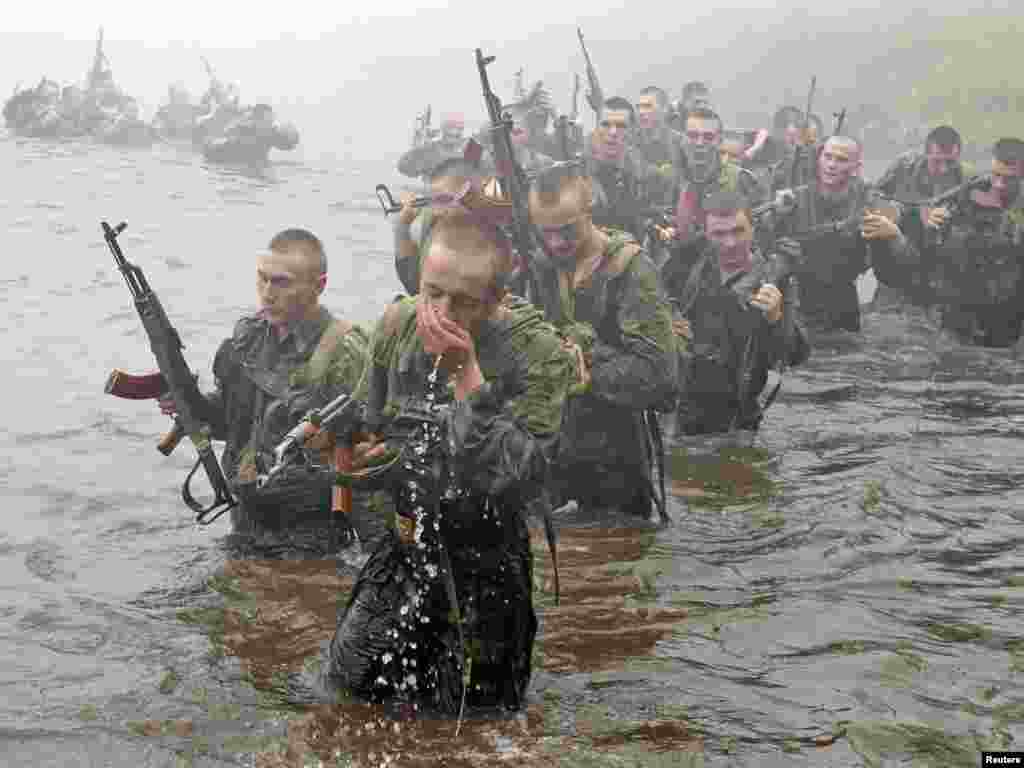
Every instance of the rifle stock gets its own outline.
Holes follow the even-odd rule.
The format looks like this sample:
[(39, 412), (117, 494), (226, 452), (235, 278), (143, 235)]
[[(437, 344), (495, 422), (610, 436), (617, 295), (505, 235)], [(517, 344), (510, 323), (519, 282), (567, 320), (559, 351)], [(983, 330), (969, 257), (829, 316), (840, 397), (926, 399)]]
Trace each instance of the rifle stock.
[[(116, 370), (108, 378), (105, 389), (108, 393), (123, 397), (128, 393), (140, 396), (129, 399), (141, 399), (158, 389), (164, 389), (174, 401), (177, 414), (175, 428), (159, 442), (158, 449), (167, 456), (186, 434), (196, 447), (198, 458), (182, 487), (182, 500), (196, 515), (196, 522), (202, 525), (211, 523), (236, 504), (210, 442), (211, 428), (201, 418), (204, 399), (181, 352), (183, 345), (176, 330), (171, 324), (157, 296), (148, 284), (141, 269), (125, 259), (116, 237), (127, 227), (123, 222), (114, 228), (105, 221), (101, 223), (105, 240), (129, 288), (158, 365), (159, 373), (135, 377)], [(201, 465), (215, 494), (213, 502), (206, 508), (191, 495), (191, 480)], [(165, 392), (156, 392), (158, 397)]]

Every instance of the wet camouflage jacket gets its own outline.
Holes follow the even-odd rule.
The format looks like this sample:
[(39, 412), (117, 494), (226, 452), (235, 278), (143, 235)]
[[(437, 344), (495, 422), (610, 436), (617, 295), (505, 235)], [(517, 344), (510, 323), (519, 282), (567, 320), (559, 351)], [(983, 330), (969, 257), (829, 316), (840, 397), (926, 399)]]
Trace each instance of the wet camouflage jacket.
[(884, 195), (905, 201), (922, 201), (936, 196), (960, 184), (973, 173), (973, 169), (965, 163), (959, 163), (952, 174), (940, 183), (934, 182), (929, 176), (927, 170), (927, 157), (920, 150), (912, 150), (901, 155), (894, 161), (874, 185)]
[[(799, 365), (807, 359), (810, 351), (799, 315), (798, 286), (784, 279), (785, 268), (775, 255), (765, 256), (755, 249), (751, 268), (723, 283), (716, 248), (707, 248), (682, 290), (691, 332), (691, 342), (680, 373), (681, 387), (677, 425), (682, 432), (693, 434), (727, 431), (733, 426), (746, 429), (756, 429), (762, 417), (757, 397), (765, 385), (769, 369), (780, 361), (789, 366)], [(773, 283), (783, 291), (785, 317), (775, 324), (769, 324), (760, 310), (750, 306), (749, 299), (763, 283)]]
[[(577, 375), (575, 363), (563, 347), (559, 337), (537, 309), (521, 298), (508, 295), (494, 319), (486, 322), (476, 341), (476, 352), (485, 384), (448, 412), (447, 430), (464, 487), (483, 495), (500, 496), (508, 492), (531, 498), (545, 481), (548, 464), (557, 440), (563, 405)], [(423, 398), (434, 362), (424, 350), (417, 334), (415, 309), (417, 298), (405, 297), (391, 305), (375, 329), (370, 354), (370, 369), (356, 396), (367, 403), (367, 427), (381, 433), (410, 401)]]
[(592, 379), (588, 390), (571, 397), (566, 408), (558, 464), (588, 466), (596, 473), (601, 466), (625, 468), (643, 478), (648, 477), (648, 454), (644, 411), (665, 405), (675, 395), (677, 358), (670, 313), (655, 266), (634, 241), (614, 235), (590, 278), (575, 290), (569, 289), (569, 276), (561, 273), (540, 253), (531, 264), (539, 291), (538, 301), (544, 308), (545, 316), (583, 349)]
[(981, 207), (969, 202), (965, 216), (955, 219), (943, 244), (939, 246), (930, 231), (925, 237), (923, 248), (905, 252), (887, 268), (907, 286), (907, 290), (919, 303), (940, 305), (943, 326), (955, 332), (968, 342), (989, 346), (1006, 346), (1018, 340), (1024, 315), (1024, 210), (1016, 208), (1006, 210)]
[[(221, 462), (228, 481), (236, 481), (244, 454), (257, 447), (254, 443), (274, 442), (280, 436), (263, 433), (266, 414), (275, 412), (291, 426), (310, 408), (322, 405), (343, 392), (352, 392), (363, 374), (368, 337), (359, 326), (338, 325), (328, 310), (321, 308), (318, 318), (297, 324), (282, 341), (267, 321), (258, 315), (244, 317), (237, 323), (232, 336), (220, 345), (213, 364), (217, 391), (207, 396), (209, 407), (206, 415), (214, 430), (214, 437), (226, 442)], [(327, 328), (332, 328), (327, 354), (313, 356)], [(279, 400), (285, 403), (284, 409), (273, 407)]]
[[(616, 164), (599, 161), (593, 157), (588, 140), (585, 152), (585, 173), (591, 178), (593, 190), (592, 218), (595, 225), (628, 233), (638, 240), (643, 236), (643, 213), (652, 203), (650, 183), (656, 187), (663, 182), (654, 176), (652, 167), (642, 159), (634, 148), (628, 146), (620, 163)], [(657, 200), (658, 193), (655, 188), (654, 193)]]
[[(800, 287), (801, 314), (809, 324), (823, 330), (860, 331), (860, 303), (856, 287), (857, 277), (874, 265), (878, 280), (892, 285), (900, 279), (888, 266), (909, 260), (916, 249), (908, 238), (901, 236), (893, 240), (866, 241), (861, 235), (860, 228), (865, 207), (875, 201), (873, 189), (858, 179), (851, 183), (849, 194), (840, 200), (826, 200), (813, 187), (798, 187), (796, 216), (784, 223), (778, 232), (801, 240), (803, 254), (796, 274)], [(810, 228), (834, 224), (837, 230), (804, 239)]]

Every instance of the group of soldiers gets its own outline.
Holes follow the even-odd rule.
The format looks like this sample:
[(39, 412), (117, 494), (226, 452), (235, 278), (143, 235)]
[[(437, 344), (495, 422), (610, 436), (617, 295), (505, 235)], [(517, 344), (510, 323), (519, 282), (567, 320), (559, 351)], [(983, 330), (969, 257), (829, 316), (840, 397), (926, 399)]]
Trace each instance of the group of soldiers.
[(35, 87), (15, 91), (4, 107), (3, 113), (6, 125), (14, 134), (44, 138), (70, 138), (93, 137), (106, 143), (133, 145), (148, 145), (152, 142), (149, 126), (140, 119), (138, 101), (120, 89), (116, 84), (107, 58), (103, 50), (103, 33), (101, 28), (97, 42), (93, 62), (87, 74), (84, 86), (73, 84), (64, 86), (44, 76)]
[(298, 146), (299, 134), (294, 125), (276, 120), (272, 107), (266, 104), (242, 105), (237, 86), (218, 80), (207, 60), (202, 60), (211, 81), (200, 102), (194, 105), (184, 85), (172, 84), (168, 89), (168, 101), (159, 108), (152, 122), (142, 121), (137, 100), (120, 89), (115, 83), (109, 62), (103, 50), (103, 29), (98, 36), (94, 59), (84, 86), (73, 84), (63, 86), (45, 77), (34, 87), (15, 91), (3, 109), (6, 126), (16, 135), (44, 138), (77, 139), (90, 137), (106, 144), (148, 147), (156, 141), (188, 141), (210, 161), (259, 165), (266, 162), (271, 148), (287, 151)]
[[(597, 127), (585, 138), (574, 121), (559, 118), (553, 135), (546, 131), (553, 111), (539, 86), (506, 107), (508, 116), (469, 140), (462, 115), (445, 115), (437, 139), (424, 130), (398, 168), (427, 181), (428, 195), (404, 195), (395, 218), (395, 266), (406, 293), (389, 303), (371, 332), (335, 318), (319, 302), (327, 281), (327, 258), (321, 241), (306, 230), (283, 230), (256, 261), (260, 312), (243, 318), (218, 350), (213, 366), (217, 387), (203, 405), (213, 436), (226, 441), (222, 464), (242, 500), (231, 512), (235, 529), (257, 537), (327, 520), (374, 544), (338, 626), (320, 682), (325, 693), (339, 687), (370, 697), (408, 697), (454, 713), (467, 702), (519, 707), (529, 683), (536, 622), (528, 516), (550, 520), (575, 504), (583, 515), (624, 514), (640, 521), (666, 520), (662, 425), (673, 423), (678, 434), (697, 435), (757, 430), (787, 368), (806, 361), (818, 333), (860, 331), (862, 311), (855, 282), (871, 267), (892, 303), (925, 305), (967, 343), (997, 346), (1016, 343), (1024, 317), (1020, 180), (1024, 167), (1024, 140), (1006, 137), (993, 145), (990, 172), (977, 176), (960, 163), (961, 136), (948, 125), (932, 130), (920, 151), (901, 156), (875, 185), (862, 180), (863, 144), (842, 131), (828, 135), (806, 110), (783, 108), (770, 129), (731, 142), (705, 88), (693, 88), (674, 106), (662, 88), (645, 88), (635, 101), (619, 96), (594, 100)], [(307, 457), (327, 473), (278, 474), (282, 448), (301, 438)], [(338, 398), (358, 405), (351, 418), (326, 426), (302, 415)], [(376, 490), (389, 490), (390, 506), (360, 509), (360, 498)], [(291, 477), (277, 487), (268, 477)]]

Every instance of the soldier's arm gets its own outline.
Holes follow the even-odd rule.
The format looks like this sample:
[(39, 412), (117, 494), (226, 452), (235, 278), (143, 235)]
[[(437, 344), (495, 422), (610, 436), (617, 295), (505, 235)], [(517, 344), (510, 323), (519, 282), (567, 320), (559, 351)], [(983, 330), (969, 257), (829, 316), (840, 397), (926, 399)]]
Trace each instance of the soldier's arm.
[(578, 376), (574, 360), (552, 328), (546, 324), (542, 324), (512, 352), (517, 358), (516, 371), (501, 381), (488, 381), (454, 407), (449, 416), (448, 426), (463, 482), (479, 493), (494, 495), (515, 487), (536, 486), (542, 484), (558, 438), (563, 407), (570, 388), (576, 381)]
[(781, 320), (770, 327), (770, 343), (766, 346), (767, 358), (764, 362), (767, 367), (782, 359), (788, 367), (798, 366), (810, 357), (810, 347), (799, 309), (799, 289), (797, 281), (790, 279), (783, 288), (783, 316)]
[[(408, 205), (397, 215), (394, 227), (395, 243), (395, 265), (397, 274), (406, 292), (410, 295), (417, 295), (420, 278), (420, 261), (421, 249), (430, 227), (431, 214), (428, 208), (418, 213)], [(414, 237), (412, 231), (413, 222), (419, 221), (419, 238)]]
[(907, 165), (907, 155), (901, 155), (889, 166), (879, 179), (875, 182), (874, 186), (886, 195), (891, 196), (895, 194), (898, 186), (906, 171)]
[(641, 252), (633, 258), (627, 270), (626, 279), (619, 300), (618, 324), (621, 330), (621, 347), (595, 340), (591, 357), (591, 394), (618, 405), (642, 410), (663, 403), (675, 390), (677, 377), (677, 358), (674, 345), (671, 312), (655, 267), (645, 253)]
[(214, 384), (214, 389), (209, 392), (203, 393), (205, 402), (201, 405), (200, 419), (210, 424), (212, 437), (218, 440), (226, 440), (227, 432), (227, 391), (237, 378), (238, 366), (234, 358), (232, 340), (227, 339), (222, 342), (215, 355), (213, 364)]

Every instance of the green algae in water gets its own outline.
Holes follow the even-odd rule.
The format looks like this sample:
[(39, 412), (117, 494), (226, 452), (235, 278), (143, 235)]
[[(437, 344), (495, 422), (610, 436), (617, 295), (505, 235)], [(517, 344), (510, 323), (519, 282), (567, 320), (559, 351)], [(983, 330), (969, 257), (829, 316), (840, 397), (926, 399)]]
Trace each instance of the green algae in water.
[(1024, 640), (1011, 640), (1007, 645), (1007, 650), (1011, 656), (1010, 667), (1010, 672), (1024, 672)]
[(867, 768), (882, 768), (884, 759), (889, 756), (906, 755), (911, 757), (914, 768), (977, 768), (980, 750), (988, 748), (997, 748), (990, 739), (952, 736), (937, 728), (922, 724), (885, 721), (879, 722), (867, 721), (849, 723), (846, 727), (846, 736), (852, 749), (864, 758)]
[(281, 737), (265, 735), (231, 735), (224, 738), (222, 745), (222, 749), (227, 752), (236, 753), (261, 752), (274, 752), (280, 754), (286, 752), (287, 742)]
[(171, 694), (176, 688), (179, 682), (179, 676), (172, 670), (167, 670), (161, 679), (158, 685), (158, 689), (160, 693), (167, 695)]
[(241, 716), (241, 706), (237, 704), (228, 702), (229, 703), (212, 703), (208, 705), (207, 713), (210, 720), (215, 720), (228, 721), (239, 720)]
[(910, 685), (915, 674), (924, 671), (927, 667), (927, 661), (922, 657), (907, 650), (897, 650), (895, 653), (883, 660), (880, 675), (881, 683), (889, 687), (906, 687)]
[(827, 650), (832, 653), (844, 655), (855, 655), (864, 653), (866, 649), (866, 645), (863, 641), (855, 640), (837, 641), (832, 643), (827, 646)]
[(783, 752), (792, 754), (801, 752), (801, 744), (799, 740), (795, 739), (785, 739), (781, 746)]
[(98, 710), (96, 706), (91, 704), (86, 704), (81, 706), (79, 713), (79, 718), (83, 721), (88, 722), (97, 720), (99, 716)]
[(968, 642), (976, 640), (988, 640), (991, 636), (991, 631), (987, 628), (971, 624), (947, 624), (933, 623), (926, 626), (928, 634), (940, 640), (948, 642)]
[(767, 451), (755, 448), (722, 448), (717, 458), (703, 458), (698, 461), (692, 460), (684, 449), (669, 449), (666, 453), (666, 474), (673, 482), (699, 487), (703, 493), (688, 498), (689, 505), (720, 510), (734, 505), (766, 502), (778, 495), (781, 487), (756, 465), (771, 457)]
[(193, 757), (191, 753), (180, 751), (175, 753), (175, 768), (192, 768), (193, 764)]
[(204, 707), (208, 704), (208, 693), (206, 688), (202, 687), (197, 687), (192, 689), (191, 696), (191, 701), (195, 704)]
[(869, 515), (876, 513), (879, 509), (881, 505), (883, 485), (878, 481), (874, 480), (870, 480), (865, 483), (864, 494), (861, 503), (861, 507), (864, 512)]

